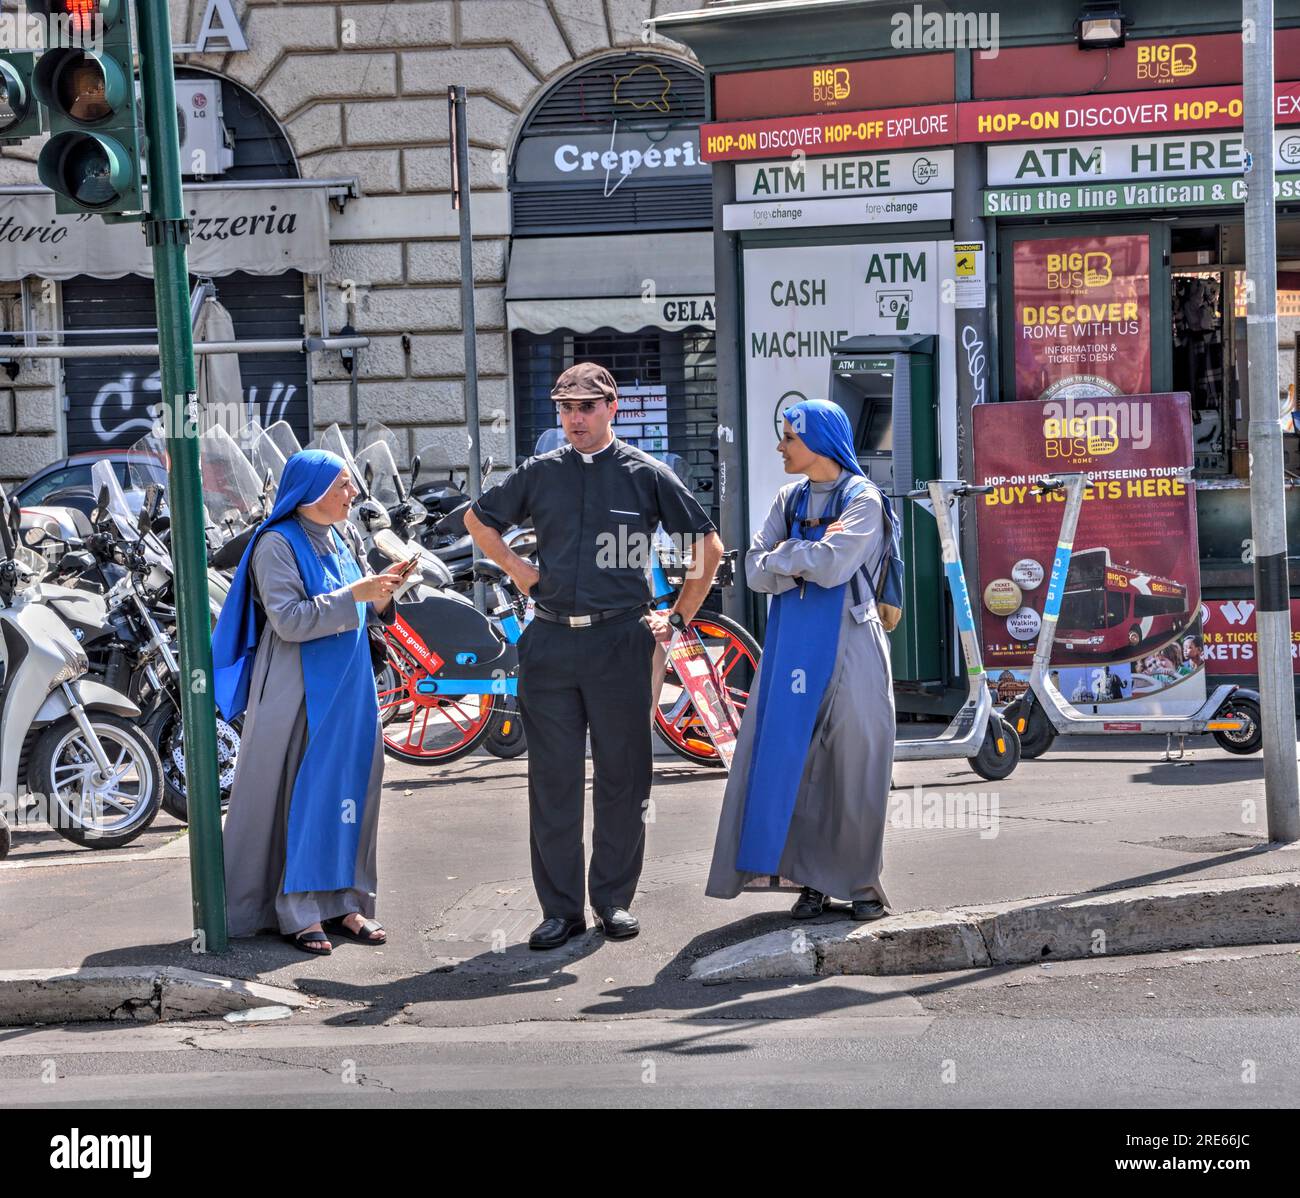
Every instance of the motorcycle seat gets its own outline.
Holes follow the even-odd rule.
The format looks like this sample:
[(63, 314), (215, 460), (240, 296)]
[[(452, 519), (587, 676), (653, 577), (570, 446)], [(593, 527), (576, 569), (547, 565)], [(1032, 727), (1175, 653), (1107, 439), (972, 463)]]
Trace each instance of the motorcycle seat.
[(495, 563), (489, 560), (480, 560), (474, 564), (473, 574), (475, 578), (494, 583), (502, 583), (506, 577), (505, 571)]

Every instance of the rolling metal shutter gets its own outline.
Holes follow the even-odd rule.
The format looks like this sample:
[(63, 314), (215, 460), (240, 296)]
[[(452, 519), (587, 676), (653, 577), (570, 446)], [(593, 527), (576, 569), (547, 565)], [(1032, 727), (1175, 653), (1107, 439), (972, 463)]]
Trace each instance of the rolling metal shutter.
[[(68, 452), (130, 445), (146, 433), (152, 424), (146, 408), (160, 401), (157, 359), (109, 358), (66, 360), (64, 378)], [(256, 276), (238, 272), (213, 278), (217, 299), (229, 310), (238, 340), (303, 337), (304, 293), (302, 273), (290, 270), (277, 276)], [(233, 137), (235, 163), (221, 178), (228, 181), (298, 177), (291, 150), (268, 112), (239, 85), (222, 79), (223, 121)], [(133, 275), (117, 279), (75, 278), (63, 284), (63, 316), (66, 329), (152, 328), (156, 326), (151, 279)], [(294, 353), (282, 355), (248, 354), (239, 358), (244, 395), (264, 421), (287, 418), (302, 444), (310, 440), (306, 355)], [(76, 345), (157, 341), (156, 334), (122, 335), (110, 333), (104, 336), (70, 336), (67, 341)], [(203, 71), (177, 70), (177, 78), (207, 77)]]
[(684, 458), (690, 468), (692, 490), (703, 508), (717, 523), (717, 421), (715, 337), (712, 331), (694, 325), (681, 332), (648, 327), (633, 334), (607, 330), (580, 333), (564, 330), (542, 335), (516, 330), (512, 341), (516, 408), (516, 449), (521, 459), (532, 455), (540, 433), (559, 424), (550, 392), (556, 376), (577, 361), (594, 361), (609, 369), (621, 388), (663, 386), (667, 393), (668, 451)]
[[(555, 84), (530, 116), (521, 133), (521, 142), (534, 137), (596, 135), (610, 139), (617, 131), (647, 133), (654, 139), (698, 126), (705, 118), (706, 82), (703, 74), (675, 60), (642, 54), (627, 54), (603, 58), (579, 69)], [(649, 179), (611, 188), (607, 179), (598, 173), (583, 187), (570, 183), (520, 182), (512, 165), (510, 185), (513, 236), (632, 230), (705, 229), (712, 228), (712, 186), (709, 174), (689, 182)]]
[[(69, 359), (63, 364), (68, 452), (129, 446), (149, 431), (153, 422), (148, 409), (161, 401), (157, 359), (111, 357), (99, 359)], [(214, 278), (218, 299), (230, 312), (237, 339), (301, 338), (304, 295), (302, 273), (293, 271), (277, 276), (255, 276), (239, 273)], [(147, 328), (155, 325), (153, 287), (151, 279), (133, 275), (109, 280), (81, 276), (63, 284), (63, 322), (69, 333), (88, 329)], [(310, 438), (307, 404), (307, 362), (304, 354), (243, 354), (239, 360), (245, 399), (265, 422), (287, 419), (303, 444)], [(67, 337), (70, 345), (156, 342), (156, 334), (107, 334)]]

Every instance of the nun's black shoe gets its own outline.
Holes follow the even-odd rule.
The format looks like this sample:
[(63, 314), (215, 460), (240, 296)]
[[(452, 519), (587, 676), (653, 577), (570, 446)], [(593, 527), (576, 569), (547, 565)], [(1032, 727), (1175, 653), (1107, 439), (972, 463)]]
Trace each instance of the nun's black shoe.
[(829, 902), (828, 896), (810, 887), (803, 887), (799, 898), (791, 908), (791, 916), (796, 919), (810, 919), (822, 915), (825, 911)]
[(570, 939), (586, 931), (586, 922), (582, 918), (571, 920), (558, 917), (549, 917), (531, 933), (529, 940), (529, 949), (542, 950), (557, 948), (563, 945)]
[(331, 955), (332, 945), (328, 937), (322, 929), (304, 931), (296, 934), (286, 934), (284, 938), (306, 953), (319, 956)]
[(597, 927), (601, 929), (608, 939), (628, 939), (636, 936), (639, 931), (639, 921), (625, 909), (617, 906), (609, 906), (595, 911)]
[(854, 900), (852, 904), (852, 918), (856, 921), (871, 921), (883, 918), (887, 914), (884, 904), (877, 900)]

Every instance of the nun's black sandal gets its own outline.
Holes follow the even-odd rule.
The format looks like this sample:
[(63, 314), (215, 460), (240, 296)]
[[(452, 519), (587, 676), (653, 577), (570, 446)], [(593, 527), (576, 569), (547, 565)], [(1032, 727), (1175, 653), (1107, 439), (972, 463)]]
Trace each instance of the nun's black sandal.
[[(355, 931), (344, 922), (346, 915), (325, 922), (323, 926), (356, 942), (376, 946), (381, 946), (386, 943), (386, 933), (382, 926), (377, 921), (370, 919), (364, 920), (359, 931)], [(376, 932), (381, 934), (377, 937), (373, 936)]]
[[(295, 934), (288, 934), (284, 937), (302, 951), (312, 955), (323, 956), (332, 954), (332, 946), (328, 937), (322, 930), (310, 930)], [(323, 945), (323, 947), (312, 947), (317, 945)]]

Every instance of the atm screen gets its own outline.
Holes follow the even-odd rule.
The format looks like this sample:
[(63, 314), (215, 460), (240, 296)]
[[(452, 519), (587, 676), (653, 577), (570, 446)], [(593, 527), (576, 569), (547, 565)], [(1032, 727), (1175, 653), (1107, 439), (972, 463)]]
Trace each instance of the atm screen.
[(882, 401), (873, 401), (867, 400), (864, 404), (855, 434), (856, 448), (859, 453), (878, 452), (892, 452), (892, 400)]
[(843, 372), (832, 370), (832, 397), (845, 411), (854, 430), (855, 448), (859, 455), (888, 454), (892, 452), (893, 372)]

